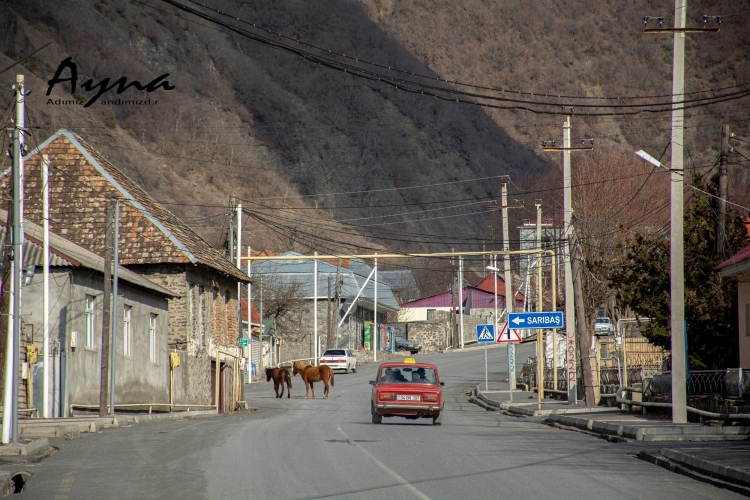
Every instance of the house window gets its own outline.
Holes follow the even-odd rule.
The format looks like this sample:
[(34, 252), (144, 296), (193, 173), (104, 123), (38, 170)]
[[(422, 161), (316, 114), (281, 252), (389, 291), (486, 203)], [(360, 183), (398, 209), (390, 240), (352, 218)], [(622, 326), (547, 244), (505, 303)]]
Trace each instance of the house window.
[(157, 314), (150, 314), (149, 319), (149, 326), (150, 348), (150, 361), (156, 364), (157, 358), (157, 335), (156, 328)]
[(436, 310), (434, 309), (427, 309), (426, 318), (429, 321), (435, 319), (435, 314)]
[(127, 305), (124, 306), (123, 327), (123, 348), (125, 356), (131, 356), (132, 352), (132, 338), (131, 317), (132, 307)]
[(197, 335), (196, 330), (196, 319), (194, 301), (194, 295), (195, 285), (189, 282), (188, 287), (188, 293), (187, 297), (189, 318), (188, 319), (188, 339), (195, 339)]
[(85, 295), (85, 347), (88, 349), (94, 349), (95, 345), (94, 340), (94, 328), (95, 306), (95, 297), (90, 295)]

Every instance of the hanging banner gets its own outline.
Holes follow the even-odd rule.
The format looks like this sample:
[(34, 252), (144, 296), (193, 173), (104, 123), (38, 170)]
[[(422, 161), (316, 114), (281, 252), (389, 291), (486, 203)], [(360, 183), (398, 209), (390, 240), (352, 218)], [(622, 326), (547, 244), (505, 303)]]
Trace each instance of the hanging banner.
[(364, 336), (363, 345), (366, 350), (370, 350), (372, 345), (373, 331), (373, 322), (364, 322)]

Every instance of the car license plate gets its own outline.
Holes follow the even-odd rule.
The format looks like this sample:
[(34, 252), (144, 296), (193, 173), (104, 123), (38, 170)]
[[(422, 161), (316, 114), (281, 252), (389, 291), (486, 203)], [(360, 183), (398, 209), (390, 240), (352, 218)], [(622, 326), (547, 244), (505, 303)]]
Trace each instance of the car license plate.
[(418, 395), (397, 395), (396, 398), (397, 400), (408, 401), (419, 401), (422, 397)]

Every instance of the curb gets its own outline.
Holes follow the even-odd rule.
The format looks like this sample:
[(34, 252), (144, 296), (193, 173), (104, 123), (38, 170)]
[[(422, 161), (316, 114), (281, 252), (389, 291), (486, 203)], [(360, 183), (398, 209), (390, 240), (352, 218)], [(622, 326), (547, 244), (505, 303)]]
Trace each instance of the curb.
[(703, 474), (737, 484), (750, 488), (750, 473), (729, 466), (725, 466), (678, 451), (669, 449), (663, 449), (659, 452), (668, 459), (682, 464)]
[(638, 458), (659, 466), (669, 471), (683, 475), (699, 481), (707, 483), (720, 488), (726, 489), (745, 496), (750, 496), (750, 489), (740, 485), (694, 471), (679, 464), (673, 462), (668, 459), (650, 453), (642, 450), (636, 456)]
[(47, 450), (49, 446), (49, 442), (47, 438), (42, 438), (40, 439), (34, 440), (28, 443), (11, 443), (0, 446), (0, 456), (27, 456), (36, 454), (40, 450)]
[(750, 439), (750, 427), (710, 427), (699, 425), (690, 425), (684, 426), (667, 424), (659, 426), (639, 425), (631, 425), (612, 422), (606, 422), (557, 414), (548, 415), (547, 421), (601, 434), (605, 434), (642, 441), (726, 441)]

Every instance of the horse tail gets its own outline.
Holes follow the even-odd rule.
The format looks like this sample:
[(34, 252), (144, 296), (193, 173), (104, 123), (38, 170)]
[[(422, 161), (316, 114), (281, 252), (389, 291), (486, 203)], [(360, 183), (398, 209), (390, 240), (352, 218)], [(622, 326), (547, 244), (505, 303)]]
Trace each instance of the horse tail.
[(334, 371), (332, 369), (328, 369), (330, 370), (330, 380), (332, 387), (334, 384)]

